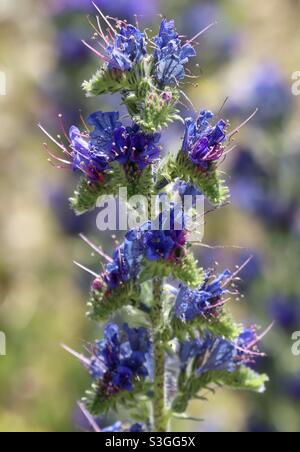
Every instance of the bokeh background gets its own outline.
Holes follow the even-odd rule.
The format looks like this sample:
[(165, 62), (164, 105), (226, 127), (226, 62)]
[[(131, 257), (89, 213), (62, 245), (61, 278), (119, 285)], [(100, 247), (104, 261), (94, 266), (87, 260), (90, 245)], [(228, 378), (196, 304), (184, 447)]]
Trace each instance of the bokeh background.
[[(246, 299), (232, 306), (237, 317), (249, 324), (256, 323), (265, 328), (275, 319), (275, 326), (264, 342), (263, 347), (268, 356), (258, 364), (259, 369), (270, 374), (270, 382), (264, 395), (243, 394), (225, 390), (208, 396), (210, 402), (193, 403), (189, 409), (192, 415), (206, 418), (203, 423), (180, 422), (173, 426), (177, 431), (284, 432), (300, 431), (300, 357), (292, 356), (292, 332), (300, 330), (300, 216), (299, 185), (300, 144), (299, 121), (300, 97), (291, 95), (292, 73), (300, 70), (300, 0), (269, 0), (265, 2), (254, 0), (97, 0), (98, 5), (108, 14), (132, 19), (136, 12), (142, 26), (157, 27), (160, 14), (176, 18), (178, 31), (191, 37), (215, 19), (219, 23), (201, 38), (198, 48), (198, 65), (193, 67), (194, 74), (199, 76), (197, 83), (184, 86), (197, 109), (208, 108), (217, 112), (228, 97), (222, 113), (236, 126), (258, 106), (257, 117), (236, 137), (237, 147), (223, 166), (233, 193), (231, 205), (207, 217), (205, 243), (226, 248), (198, 248), (199, 259), (206, 266), (218, 260), (220, 267), (240, 265), (251, 254), (253, 259), (242, 275), (241, 287)], [(83, 232), (100, 244), (101, 237), (95, 228), (95, 215), (76, 219), (68, 209), (68, 200), (76, 181), (73, 175), (48, 166), (42, 146), (44, 139), (36, 125), (41, 122), (54, 132), (59, 130), (57, 115), (63, 113), (66, 124), (78, 123), (80, 112), (84, 115), (98, 109), (112, 109), (119, 103), (117, 98), (86, 99), (79, 85), (95, 71), (98, 62), (79, 41), (92, 34), (85, 15), (93, 12), (90, 0), (0, 0), (0, 72), (6, 75), (6, 96), (0, 95), (0, 328), (7, 336), (7, 356), (0, 358), (0, 431), (77, 431), (85, 428), (76, 403), (89, 383), (89, 378), (79, 364), (63, 351), (59, 344), (64, 343), (81, 350), (85, 342), (100, 335), (99, 327), (86, 320), (85, 315), (89, 278), (71, 264), (74, 259), (97, 268), (96, 259), (78, 238), (78, 233)], [(183, 129), (178, 125), (165, 133), (166, 151), (171, 152), (178, 148)]]

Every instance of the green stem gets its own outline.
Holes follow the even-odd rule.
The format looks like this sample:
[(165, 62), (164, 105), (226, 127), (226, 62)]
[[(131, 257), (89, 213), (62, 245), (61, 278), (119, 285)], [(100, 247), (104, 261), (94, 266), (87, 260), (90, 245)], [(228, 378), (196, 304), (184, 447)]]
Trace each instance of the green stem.
[(153, 426), (155, 432), (168, 432), (168, 417), (166, 411), (165, 377), (165, 353), (161, 339), (160, 328), (162, 324), (163, 316), (163, 304), (162, 300), (163, 280), (162, 278), (155, 278), (153, 281), (153, 303), (151, 315), (153, 331), (154, 357), (154, 385), (153, 408)]

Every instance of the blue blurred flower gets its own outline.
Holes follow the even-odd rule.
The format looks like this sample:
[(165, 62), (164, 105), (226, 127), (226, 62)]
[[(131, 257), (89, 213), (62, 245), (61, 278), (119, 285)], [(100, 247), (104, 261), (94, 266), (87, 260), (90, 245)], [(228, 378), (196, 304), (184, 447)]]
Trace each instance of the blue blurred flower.
[(162, 86), (175, 84), (178, 81), (182, 80), (185, 76), (185, 70), (184, 66), (188, 63), (189, 59), (197, 55), (196, 54), (195, 50), (189, 42), (183, 43), (175, 29), (174, 20), (167, 21), (167, 19), (163, 19), (160, 28), (159, 35), (154, 38), (156, 49), (154, 55), (156, 66), (156, 78)]
[(182, 24), (180, 28), (189, 30), (189, 34), (196, 35), (199, 31), (214, 22), (222, 23), (222, 26), (215, 26), (211, 32), (205, 34), (204, 38), (201, 42), (201, 61), (203, 66), (224, 64), (226, 60), (233, 57), (234, 53), (238, 49), (241, 42), (241, 37), (238, 29), (239, 25), (234, 20), (232, 16), (220, 2), (211, 0), (198, 2), (184, 9), (180, 18)]
[(227, 109), (230, 115), (244, 116), (250, 110), (255, 110), (257, 107), (259, 110), (253, 121), (256, 125), (262, 128), (271, 127), (277, 127), (290, 116), (293, 108), (293, 98), (290, 87), (289, 82), (285, 80), (283, 75), (277, 65), (273, 63), (266, 63), (254, 69), (243, 83), (243, 91), (237, 93), (228, 104)]
[(279, 326), (285, 330), (289, 331), (293, 331), (299, 327), (300, 321), (300, 302), (299, 298), (290, 296), (284, 296), (277, 294), (270, 298), (267, 304), (270, 315)]
[[(97, 1), (94, 2), (103, 10), (111, 15), (113, 14), (122, 17), (128, 18), (134, 14), (146, 16), (159, 12), (158, 4), (158, 0), (146, 0), (142, 1), (136, 0), (119, 0), (112, 2), (109, 0), (103, 0)], [(64, 12), (80, 11), (87, 12), (94, 12), (95, 10), (91, 0), (49, 0), (49, 7), (52, 12), (57, 14)]]

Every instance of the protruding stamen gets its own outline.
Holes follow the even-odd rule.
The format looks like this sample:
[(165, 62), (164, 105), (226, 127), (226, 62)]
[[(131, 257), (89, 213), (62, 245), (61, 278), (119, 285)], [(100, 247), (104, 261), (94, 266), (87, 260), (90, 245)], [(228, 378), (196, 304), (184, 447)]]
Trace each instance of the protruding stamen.
[(72, 349), (66, 345), (65, 344), (61, 344), (62, 348), (73, 356), (80, 360), (84, 365), (89, 366), (90, 364), (90, 360), (86, 357), (84, 355), (80, 354)]
[(196, 39), (207, 31), (214, 26), (217, 25), (218, 22), (216, 21), (212, 23), (206, 27), (194, 36), (194, 37), (187, 41), (187, 44), (190, 44), (191, 43)]
[(108, 20), (107, 18), (102, 12), (97, 5), (93, 2), (92, 3), (103, 19), (107, 24), (113, 32), (115, 35), (116, 33), (116, 32), (109, 21)]
[(74, 264), (83, 270), (90, 274), (96, 278), (99, 278), (99, 275), (88, 268), (79, 263), (75, 261), (73, 261)]
[(87, 237), (82, 234), (79, 234), (79, 237), (86, 243), (96, 252), (102, 257), (106, 259), (109, 262), (113, 262), (113, 259), (104, 253), (102, 249), (91, 242)]
[(235, 273), (234, 273), (223, 283), (222, 287), (225, 287), (236, 278), (239, 274), (248, 264), (253, 258), (253, 256), (250, 256), (238, 269)]
[(100, 433), (101, 433), (101, 429), (100, 428), (93, 417), (86, 408), (83, 403), (78, 402), (78, 405), (83, 414), (86, 418), (89, 423), (95, 432)]
[(47, 132), (41, 124), (38, 124), (38, 126), (49, 139), (53, 142), (61, 149), (64, 151), (66, 150), (65, 146), (64, 146), (60, 143)]
[(233, 138), (231, 137), (238, 133), (240, 129), (246, 125), (257, 113), (259, 111), (258, 107), (248, 118), (233, 131), (228, 135), (228, 139)]
[(275, 321), (273, 321), (268, 327), (261, 335), (256, 338), (256, 340), (249, 344), (248, 348), (250, 348), (254, 346), (259, 342), (271, 331), (275, 324)]
[(105, 56), (100, 53), (100, 52), (95, 49), (84, 40), (82, 40), (82, 43), (104, 61), (108, 62), (110, 60)]

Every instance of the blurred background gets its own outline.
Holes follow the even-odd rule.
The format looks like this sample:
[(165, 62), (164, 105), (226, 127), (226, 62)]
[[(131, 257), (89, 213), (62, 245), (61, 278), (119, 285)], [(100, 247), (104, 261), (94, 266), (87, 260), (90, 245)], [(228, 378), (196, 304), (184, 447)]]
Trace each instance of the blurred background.
[[(99, 327), (85, 319), (87, 291), (91, 280), (71, 264), (74, 259), (97, 268), (97, 261), (77, 236), (82, 231), (98, 243), (102, 240), (95, 228), (95, 215), (75, 218), (68, 208), (68, 201), (77, 179), (74, 175), (49, 167), (42, 146), (44, 139), (36, 125), (40, 121), (56, 134), (59, 130), (57, 115), (63, 113), (66, 125), (78, 124), (80, 113), (85, 115), (97, 109), (113, 109), (118, 103), (118, 98), (86, 99), (80, 88), (81, 82), (95, 72), (98, 62), (80, 42), (92, 33), (85, 15), (94, 12), (90, 0), (0, 0), (0, 150), (1, 154), (0, 177), (0, 329), (7, 337), (7, 356), (0, 356), (0, 431), (76, 431), (84, 429), (76, 404), (89, 384), (89, 378), (78, 362), (64, 352), (59, 344), (65, 343), (80, 351), (86, 342), (100, 335)], [(292, 355), (292, 332), (300, 330), (300, 186), (299, 182), (300, 148), (299, 117), (300, 97), (292, 95), (292, 74), (300, 69), (299, 22), (300, 0), (262, 2), (257, 0), (97, 0), (97, 4), (108, 14), (134, 20), (133, 15), (138, 13), (141, 26), (157, 28), (160, 14), (176, 19), (179, 32), (190, 37), (215, 20), (219, 23), (200, 39), (197, 64), (191, 68), (198, 77), (197, 84), (184, 85), (196, 109), (205, 108), (218, 112), (226, 99), (223, 114), (235, 127), (258, 107), (259, 113), (236, 138), (237, 146), (223, 166), (233, 194), (230, 206), (207, 216), (205, 243), (226, 248), (197, 248), (200, 262), (208, 266), (217, 260), (221, 268), (242, 264), (250, 254), (254, 258), (243, 272), (241, 286), (246, 299), (232, 306), (238, 319), (248, 324), (257, 323), (264, 329), (275, 319), (276, 324), (262, 345), (268, 357), (259, 363), (258, 368), (271, 376), (268, 390), (264, 395), (243, 394), (225, 390), (209, 397), (209, 403), (193, 403), (190, 408), (191, 415), (205, 418), (204, 423), (181, 422), (173, 425), (176, 431), (285, 432), (300, 431), (300, 358)], [(182, 128), (178, 125), (163, 134), (168, 152), (178, 149)]]

